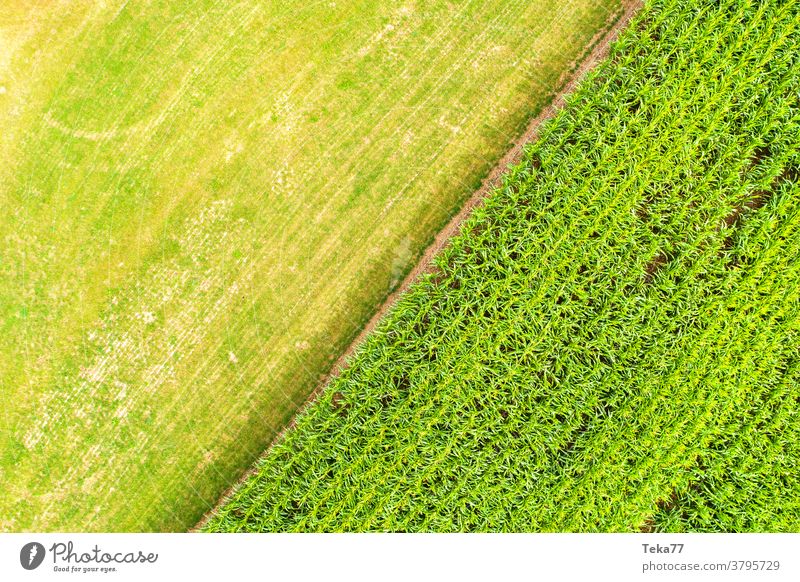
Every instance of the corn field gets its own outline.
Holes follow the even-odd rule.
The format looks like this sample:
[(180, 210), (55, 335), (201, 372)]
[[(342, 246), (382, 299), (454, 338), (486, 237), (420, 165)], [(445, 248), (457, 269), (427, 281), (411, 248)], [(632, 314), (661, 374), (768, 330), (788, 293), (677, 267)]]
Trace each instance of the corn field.
[(800, 35), (800, 5), (789, 1), (656, 0), (648, 3), (614, 47), (608, 60), (591, 74), (503, 181), (436, 261), (435, 268), (407, 292), (336, 377), (204, 526), (208, 531), (800, 531)]

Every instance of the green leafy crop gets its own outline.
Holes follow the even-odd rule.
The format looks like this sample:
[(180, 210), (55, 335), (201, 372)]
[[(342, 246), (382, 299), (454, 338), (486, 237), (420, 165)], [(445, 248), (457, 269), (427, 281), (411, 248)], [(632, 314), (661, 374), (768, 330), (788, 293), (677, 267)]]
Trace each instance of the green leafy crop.
[(800, 5), (787, 1), (658, 0), (650, 2), (613, 49), (610, 59), (593, 73), (490, 198), (439, 257), (434, 270), (407, 292), (315, 404), (311, 405), (205, 526), (212, 531), (800, 531), (800, 178)]

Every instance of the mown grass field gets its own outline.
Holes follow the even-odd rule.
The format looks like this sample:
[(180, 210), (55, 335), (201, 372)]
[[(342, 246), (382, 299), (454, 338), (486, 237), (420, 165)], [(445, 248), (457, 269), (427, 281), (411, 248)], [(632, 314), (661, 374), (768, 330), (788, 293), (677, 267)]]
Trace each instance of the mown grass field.
[(591, 39), (620, 13), (618, 0), (340, 2), (84, 1), (4, 4), (0, 12), (0, 236), (0, 530), (177, 530), (191, 527), (259, 455), (448, 218), (458, 208), (533, 115), (543, 107)]
[(598, 68), (505, 180), (436, 262), (436, 268), (405, 294), (336, 379), (205, 526), (209, 531), (799, 531), (800, 527), (800, 105), (800, 4), (784, 1), (651, 0), (645, 6), (604, 65)]

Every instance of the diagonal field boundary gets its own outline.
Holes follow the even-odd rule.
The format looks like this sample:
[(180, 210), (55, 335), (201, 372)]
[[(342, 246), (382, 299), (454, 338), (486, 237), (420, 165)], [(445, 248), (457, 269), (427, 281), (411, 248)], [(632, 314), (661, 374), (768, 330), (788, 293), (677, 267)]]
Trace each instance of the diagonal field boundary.
[[(513, 145), (482, 181), (481, 185), (464, 204), (461, 209), (435, 237), (414, 266), (394, 291), (388, 295), (379, 308), (332, 366), (330, 372), (323, 378), (298, 410), (295, 416), (311, 405), (341, 371), (346, 368), (348, 359), (375, 328), (383, 317), (394, 305), (402, 294), (421, 276), (432, 271), (434, 257), (446, 247), (452, 237), (459, 233), (461, 226), (499, 184), (508, 167), (521, 162), (524, 146), (536, 140), (542, 125), (556, 115), (565, 104), (567, 96), (572, 93), (590, 70), (608, 56), (611, 45), (643, 5), (643, 0), (623, 0), (620, 10), (610, 15), (608, 22), (587, 44), (581, 57), (562, 75), (557, 84), (559, 88), (549, 103), (531, 120), (523, 133), (514, 141)], [(257, 460), (234, 484), (225, 491), (213, 509), (206, 513), (191, 532), (199, 531), (218, 508), (225, 504), (235, 489), (254, 474)], [(276, 435), (261, 457), (267, 456), (272, 448), (295, 423), (294, 418)]]

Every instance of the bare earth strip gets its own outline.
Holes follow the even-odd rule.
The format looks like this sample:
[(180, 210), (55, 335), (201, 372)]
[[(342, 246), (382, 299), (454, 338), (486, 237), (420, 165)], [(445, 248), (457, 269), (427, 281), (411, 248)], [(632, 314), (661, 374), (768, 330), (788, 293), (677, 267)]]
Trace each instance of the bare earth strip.
[[(643, 5), (642, 0), (625, 0), (621, 11), (611, 15), (606, 27), (598, 32), (586, 46), (583, 57), (564, 73), (557, 84), (560, 88), (548, 105), (530, 121), (526, 129), (514, 142), (513, 146), (492, 169), (462, 208), (437, 235), (402, 282), (385, 300), (353, 341), (334, 363), (329, 374), (323, 378), (299, 410), (298, 414), (316, 401), (332, 380), (346, 368), (349, 359), (397, 301), (419, 277), (434, 270), (433, 260), (448, 244), (451, 238), (459, 233), (462, 225), (498, 185), (507, 168), (521, 161), (524, 146), (536, 140), (543, 124), (555, 116), (564, 105), (567, 98), (591, 69), (608, 56), (611, 45)], [(214, 509), (206, 513), (191, 531), (200, 531), (217, 510), (228, 501), (233, 491), (256, 473), (258, 462), (247, 471), (223, 495)], [(276, 436), (261, 458), (267, 456), (274, 445), (284, 437), (285, 433), (293, 428), (295, 421), (294, 417)]]

